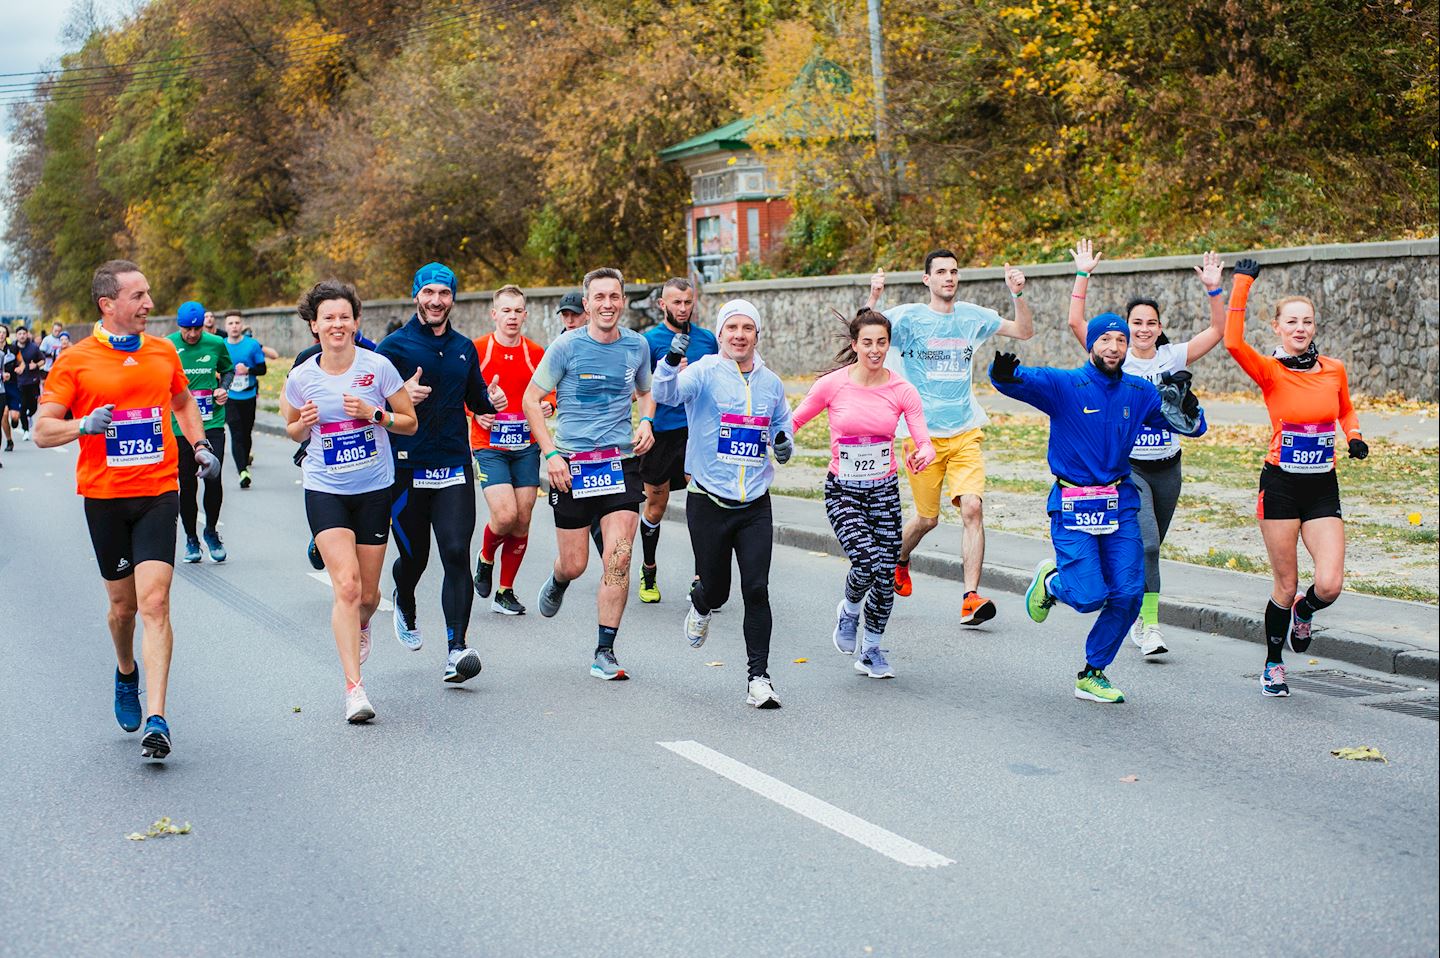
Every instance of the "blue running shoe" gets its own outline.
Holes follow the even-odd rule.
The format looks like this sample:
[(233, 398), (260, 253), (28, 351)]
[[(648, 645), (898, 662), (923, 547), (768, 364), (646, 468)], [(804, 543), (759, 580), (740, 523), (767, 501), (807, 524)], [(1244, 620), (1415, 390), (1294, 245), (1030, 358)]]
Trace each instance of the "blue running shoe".
[(590, 671), (592, 676), (606, 681), (625, 680), (629, 678), (627, 674), (619, 665), (612, 648), (599, 648), (594, 658)]
[(117, 722), (125, 732), (134, 732), (139, 729), (142, 717), (139, 696), (139, 673), (137, 667), (134, 682), (126, 682), (117, 668), (115, 676), (114, 711)]
[(202, 534), (207, 549), (213, 562), (222, 563), (226, 561), (228, 554), (216, 529), (206, 528)]
[(854, 668), (859, 673), (873, 679), (886, 679), (894, 677), (894, 673), (885, 655), (886, 651), (877, 647), (868, 647), (863, 650), (860, 658), (855, 661)]
[(146, 720), (144, 734), (141, 745), (141, 757), (162, 760), (167, 757), (171, 750), (170, 730), (164, 717), (157, 715), (152, 715)]
[(1290, 692), (1286, 678), (1286, 669), (1283, 663), (1266, 663), (1261, 679), (1262, 695), (1266, 697), (1288, 697)]
[(537, 604), (542, 617), (553, 617), (560, 610), (568, 583), (562, 586), (556, 582), (552, 573), (542, 586), (537, 599)]
[(837, 622), (832, 637), (836, 649), (843, 654), (854, 655), (857, 643), (857, 632), (859, 620), (859, 614), (853, 615), (846, 612), (844, 600), (837, 607)]
[(323, 571), (325, 567), (324, 560), (313, 537), (308, 546), (307, 555), (309, 561), (313, 568), (318, 571)]
[(423, 638), (415, 620), (413, 611), (408, 618), (402, 611), (400, 602), (398, 598), (398, 590), (392, 591), (393, 617), (394, 631), (397, 639), (410, 651), (417, 651), (422, 648)]
[(187, 536), (184, 550), (183, 561), (189, 564), (193, 564), (201, 562), (203, 557), (198, 538)]

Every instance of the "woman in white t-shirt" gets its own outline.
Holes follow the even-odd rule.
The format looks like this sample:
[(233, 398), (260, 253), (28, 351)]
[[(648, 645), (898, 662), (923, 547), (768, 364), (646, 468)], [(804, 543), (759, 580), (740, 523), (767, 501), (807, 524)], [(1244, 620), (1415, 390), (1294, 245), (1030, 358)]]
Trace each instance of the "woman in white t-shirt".
[(379, 581), (387, 546), (394, 467), (387, 433), (413, 435), (418, 427), (413, 404), (395, 367), (382, 355), (356, 347), (361, 301), (352, 286), (331, 280), (314, 285), (299, 301), (298, 312), (317, 334), (321, 352), (290, 370), (280, 404), (288, 435), (297, 442), (310, 439), (302, 467), (308, 521), (333, 586), (332, 628), (345, 677), (345, 715), (350, 723), (366, 722), (375, 715), (362, 683), (361, 668), (370, 650), (370, 620), (379, 604)]
[[(1182, 480), (1179, 437), (1170, 431), (1145, 428), (1141, 431), (1131, 452), (1132, 479), (1141, 493), (1140, 525), (1144, 545), (1145, 591), (1139, 620), (1132, 627), (1131, 638), (1147, 658), (1168, 652), (1158, 627), (1158, 603), (1160, 588), (1159, 553), (1178, 501)], [(1227, 318), (1221, 283), (1223, 265), (1217, 252), (1205, 252), (1201, 265), (1194, 268), (1207, 294), (1211, 325), (1188, 340), (1173, 344), (1164, 333), (1157, 301), (1147, 298), (1130, 299), (1124, 312), (1129, 328), (1129, 345), (1122, 371), (1158, 384), (1164, 374), (1182, 372), (1222, 342)], [(1085, 305), (1088, 280), (1102, 258), (1089, 241), (1081, 239), (1072, 253), (1077, 269), (1068, 317), (1069, 327), (1083, 346), (1087, 321)]]

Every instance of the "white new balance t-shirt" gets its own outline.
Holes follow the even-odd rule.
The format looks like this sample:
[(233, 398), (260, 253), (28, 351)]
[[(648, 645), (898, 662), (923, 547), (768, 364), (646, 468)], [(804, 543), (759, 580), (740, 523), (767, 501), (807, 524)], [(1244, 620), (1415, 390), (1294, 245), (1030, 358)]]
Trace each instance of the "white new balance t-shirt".
[(302, 468), (304, 489), (350, 496), (390, 487), (394, 478), (394, 464), (387, 430), (373, 422), (353, 420), (344, 411), (344, 398), (347, 393), (383, 410), (387, 397), (403, 388), (403, 379), (388, 358), (366, 349), (356, 348), (354, 364), (342, 374), (330, 375), (319, 366), (319, 354), (291, 370), (285, 385), (285, 399), (297, 409), (314, 400), (321, 416), (313, 428)]

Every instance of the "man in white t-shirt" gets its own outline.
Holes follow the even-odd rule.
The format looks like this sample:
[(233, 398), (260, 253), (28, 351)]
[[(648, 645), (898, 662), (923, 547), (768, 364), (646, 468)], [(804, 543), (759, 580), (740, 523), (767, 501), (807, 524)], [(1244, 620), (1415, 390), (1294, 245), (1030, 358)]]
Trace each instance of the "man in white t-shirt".
[[(972, 362), (975, 352), (995, 334), (1025, 340), (1033, 337), (1033, 313), (1023, 298), (1024, 274), (1006, 264), (1004, 277), (1014, 308), (1014, 319), (1004, 319), (994, 310), (956, 300), (959, 278), (958, 257), (948, 249), (936, 249), (926, 256), (922, 281), (930, 292), (929, 304), (904, 304), (884, 311), (892, 326), (887, 365), (912, 383), (920, 394), (936, 457), (921, 474), (908, 474), (916, 513), (905, 526), (896, 574), (896, 595), (908, 596), (912, 589), (908, 559), (928, 532), (938, 525), (942, 485), (952, 505), (961, 510), (965, 592), (961, 612), (962, 625), (979, 625), (995, 616), (995, 604), (978, 592), (984, 557), (983, 499), (985, 475), (982, 449), (983, 427), (988, 420), (973, 391)], [(884, 270), (873, 275), (868, 306), (875, 309), (884, 291)], [(914, 450), (912, 441), (906, 437), (905, 456)]]

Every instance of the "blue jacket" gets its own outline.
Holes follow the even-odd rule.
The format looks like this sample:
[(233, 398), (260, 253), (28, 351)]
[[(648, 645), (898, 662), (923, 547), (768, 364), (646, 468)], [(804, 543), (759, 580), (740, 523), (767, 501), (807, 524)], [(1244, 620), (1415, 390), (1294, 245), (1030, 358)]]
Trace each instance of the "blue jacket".
[(686, 472), (707, 491), (731, 501), (750, 502), (766, 494), (773, 480), (776, 468), (769, 453), (762, 466), (746, 466), (724, 462), (717, 458), (722, 413), (770, 417), (767, 446), (772, 450), (774, 438), (781, 433), (794, 434), (783, 382), (757, 355), (748, 382), (734, 361), (711, 354), (689, 364), (683, 371), (662, 361), (656, 369), (652, 383), (656, 402), (682, 405), (689, 424), (685, 461)]
[[(714, 334), (692, 322), (690, 326), (690, 342), (684, 358), (693, 364), (705, 356), (718, 353), (718, 342)], [(666, 322), (662, 321), (643, 334), (649, 346), (652, 370), (657, 369), (667, 353), (675, 334)], [(685, 411), (681, 405), (665, 403), (657, 399), (657, 406), (654, 418), (653, 431), (660, 432), (686, 428), (687, 422)]]
[(415, 469), (465, 466), (470, 461), (469, 426), (466, 407), (480, 415), (494, 411), (473, 342), (450, 326), (443, 335), (436, 336), (413, 315), (409, 322), (382, 340), (376, 351), (391, 361), (403, 379), (408, 380), (418, 368), (422, 369), (420, 384), (431, 388), (430, 396), (415, 406), (418, 422), (417, 432), (412, 436), (391, 434), (390, 441), (398, 467)]

